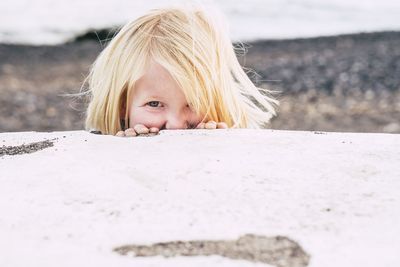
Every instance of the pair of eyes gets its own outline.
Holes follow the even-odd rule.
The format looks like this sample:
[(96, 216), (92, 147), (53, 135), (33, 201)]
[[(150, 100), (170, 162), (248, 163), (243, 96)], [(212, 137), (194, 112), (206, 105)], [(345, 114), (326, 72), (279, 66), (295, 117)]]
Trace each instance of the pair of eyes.
[[(159, 101), (151, 101), (146, 104), (147, 105), (154, 108), (161, 107), (163, 107), (162, 103)], [(190, 105), (188, 104), (187, 103), (186, 107), (190, 108)]]

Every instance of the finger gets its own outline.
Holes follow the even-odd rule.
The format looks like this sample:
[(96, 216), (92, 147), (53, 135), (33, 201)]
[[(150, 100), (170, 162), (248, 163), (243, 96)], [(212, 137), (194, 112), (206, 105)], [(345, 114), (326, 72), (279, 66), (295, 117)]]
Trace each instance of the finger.
[(156, 127), (152, 127), (149, 129), (150, 133), (158, 133), (159, 131), (160, 130)]
[(125, 136), (129, 137), (133, 137), (138, 135), (137, 134), (136, 131), (132, 128), (129, 128), (125, 130)]
[(217, 127), (217, 123), (214, 121), (210, 121), (206, 123), (205, 126), (206, 129), (216, 129)]
[(217, 124), (217, 129), (227, 129), (228, 127), (226, 123), (224, 122), (220, 122), (218, 123)]
[(124, 137), (125, 135), (124, 131), (118, 131), (116, 134), (116, 136), (120, 137)]
[(204, 129), (205, 128), (205, 124), (206, 123), (202, 122), (198, 124), (196, 128), (197, 129)]
[(138, 124), (134, 126), (134, 130), (135, 130), (137, 134), (145, 134), (149, 133), (149, 129), (145, 126), (142, 124)]

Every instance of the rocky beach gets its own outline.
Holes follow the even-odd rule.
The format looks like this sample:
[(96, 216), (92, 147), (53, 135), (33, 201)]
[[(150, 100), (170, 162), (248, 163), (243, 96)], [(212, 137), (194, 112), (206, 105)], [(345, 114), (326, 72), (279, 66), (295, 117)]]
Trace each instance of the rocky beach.
[[(258, 86), (274, 90), (281, 103), (277, 115), (267, 128), (291, 130), (400, 133), (400, 32), (376, 32), (315, 38), (284, 40), (263, 40), (242, 44), (235, 44), (239, 60), (246, 69), (249, 75)], [(91, 32), (63, 45), (49, 46), (37, 46), (0, 44), (0, 132), (19, 131), (51, 131), (84, 129), (85, 99), (67, 95), (78, 93), (90, 66), (105, 44), (99, 41), (97, 36)], [(106, 39), (108, 30), (98, 31), (100, 40)]]

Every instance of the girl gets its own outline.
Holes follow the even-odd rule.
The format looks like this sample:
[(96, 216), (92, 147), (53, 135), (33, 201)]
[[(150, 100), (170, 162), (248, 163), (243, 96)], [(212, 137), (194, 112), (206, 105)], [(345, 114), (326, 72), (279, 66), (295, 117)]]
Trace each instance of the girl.
[(164, 129), (183, 129), (204, 128), (208, 129), (227, 128), (260, 128), (275, 115), (275, 105), (279, 103), (270, 96), (270, 91), (256, 87), (247, 76), (237, 60), (233, 46), (222, 24), (217, 21), (218, 16), (212, 16), (200, 7), (181, 8), (165, 8), (152, 10), (143, 16), (125, 25), (98, 56), (85, 80), (89, 85), (90, 102), (87, 109), (86, 120), (86, 129), (95, 129), (101, 133), (122, 136), (135, 136), (139, 134), (154, 133)]

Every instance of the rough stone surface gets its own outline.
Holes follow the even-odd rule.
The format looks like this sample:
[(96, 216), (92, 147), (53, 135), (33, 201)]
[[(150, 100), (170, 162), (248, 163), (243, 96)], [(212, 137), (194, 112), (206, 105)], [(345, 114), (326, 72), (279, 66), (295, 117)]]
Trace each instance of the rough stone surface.
[[(206, 266), (245, 267), (288, 266), (286, 256), (278, 256), (282, 262), (252, 260), (263, 247), (258, 245), (243, 254), (243, 245), (236, 253), (232, 242), (243, 240), (248, 243), (254, 242), (241, 236), (258, 237), (267, 242), (279, 236), (299, 246), (291, 258), (300, 262), (306, 258), (301, 250), (309, 256), (308, 267), (400, 266), (400, 196), (398, 190), (400, 186), (400, 134), (370, 134), (260, 130), (185, 130), (161, 131), (158, 135), (144, 138), (136, 137), (126, 138), (92, 134), (82, 131), (58, 132), (21, 132), (0, 134), (1, 145), (14, 147), (58, 138), (53, 146), (33, 153), (17, 155), (3, 155), (0, 160), (0, 266), (60, 266), (79, 266), (202, 267)], [(146, 257), (129, 257), (118, 254), (115, 249), (131, 244), (151, 250), (163, 244), (170, 248), (177, 244), (192, 244), (196, 249), (192, 252), (198, 256), (186, 257), (178, 250), (157, 250), (157, 255)], [(274, 249), (261, 256), (271, 259)], [(205, 246), (201, 249), (196, 246), (202, 241)], [(162, 257), (169, 253), (174, 253), (174, 257)]]

